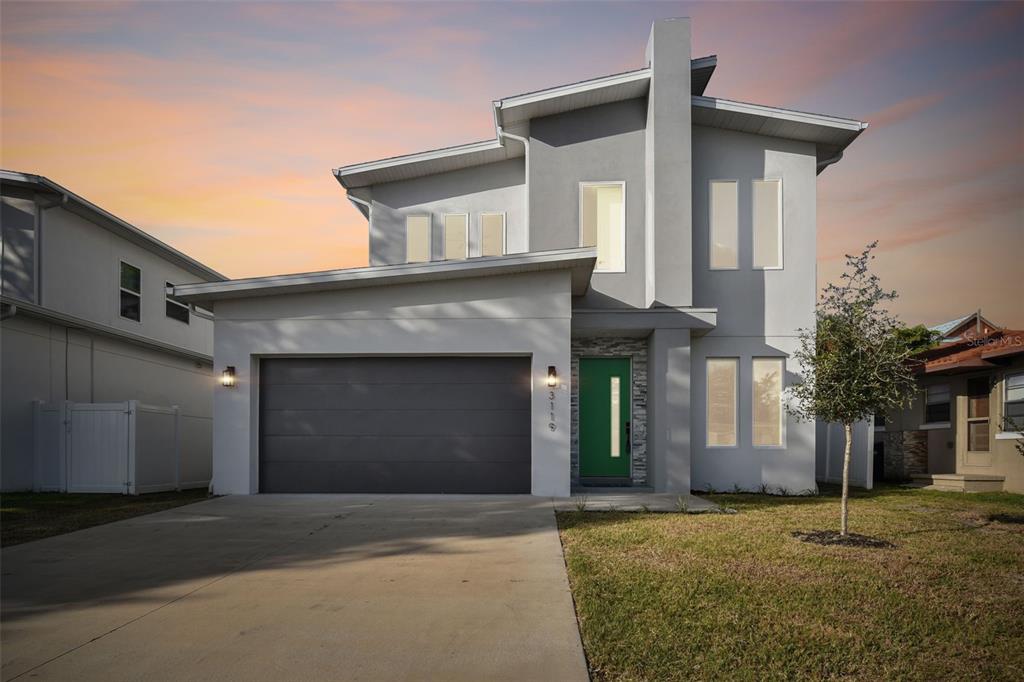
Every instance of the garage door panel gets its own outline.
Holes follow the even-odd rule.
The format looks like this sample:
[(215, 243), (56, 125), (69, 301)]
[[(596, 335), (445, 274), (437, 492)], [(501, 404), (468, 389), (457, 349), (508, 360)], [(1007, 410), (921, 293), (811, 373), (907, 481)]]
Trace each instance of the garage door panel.
[(478, 493), (482, 490), (491, 493), (520, 493), (529, 489), (529, 470), (516, 463), (476, 463), (414, 462), (395, 467), (383, 462), (370, 463), (358, 462), (310, 462), (292, 463), (266, 462), (264, 493)]
[(263, 384), (365, 384), (422, 383), (438, 384), (489, 383), (529, 383), (529, 361), (523, 358), (489, 357), (455, 357), (449, 358), (404, 356), (400, 357), (376, 357), (346, 358), (344, 362), (336, 362), (337, 358), (295, 358), (267, 361), (262, 369)]
[(495, 357), (268, 358), (261, 362), (260, 473), (262, 492), (368, 492), (529, 493), (531, 462), (531, 378), (529, 358)]
[(522, 435), (530, 433), (529, 410), (438, 410), (423, 410), (373, 411), (363, 410), (269, 410), (264, 412), (264, 436), (286, 435), (433, 436), (462, 435)]
[(427, 405), (438, 409), (459, 410), (486, 409), (504, 409), (530, 397), (530, 385), (524, 381), (517, 384), (503, 383), (449, 384), (365, 384), (290, 384), (276, 385), (272, 391), (267, 392), (264, 408), (269, 410), (290, 409), (294, 410), (349, 409), (355, 406), (367, 410), (390, 410), (417, 409)]
[(263, 462), (274, 462), (401, 462), (429, 461), (440, 462), (523, 462), (523, 452), (529, 452), (530, 436), (458, 436), (429, 438), (322, 436), (266, 436), (263, 442)]

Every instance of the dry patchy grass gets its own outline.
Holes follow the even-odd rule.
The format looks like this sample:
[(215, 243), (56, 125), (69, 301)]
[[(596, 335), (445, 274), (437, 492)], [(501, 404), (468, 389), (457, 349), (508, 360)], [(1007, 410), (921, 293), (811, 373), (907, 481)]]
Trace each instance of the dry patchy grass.
[(787, 498), (752, 495), (717, 495), (713, 499), (740, 512), (734, 515), (560, 513), (559, 524), (585, 648), (595, 680), (746, 679), (1023, 679), (1024, 671), (1024, 496), (1005, 494), (968, 495), (888, 488), (857, 494), (851, 502), (851, 530), (893, 543), (890, 549), (815, 545), (791, 537), (793, 532), (837, 528), (838, 498), (833, 492), (819, 497)]

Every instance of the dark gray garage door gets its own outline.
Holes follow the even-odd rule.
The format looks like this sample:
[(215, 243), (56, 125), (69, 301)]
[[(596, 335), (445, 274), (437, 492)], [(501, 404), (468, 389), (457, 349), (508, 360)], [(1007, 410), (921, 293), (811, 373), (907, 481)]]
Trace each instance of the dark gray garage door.
[(530, 360), (526, 358), (383, 357), (379, 358), (326, 358), (268, 359), (261, 362), (261, 412), (260, 481), (262, 493), (329, 493), (352, 492), (389, 493), (530, 493)]

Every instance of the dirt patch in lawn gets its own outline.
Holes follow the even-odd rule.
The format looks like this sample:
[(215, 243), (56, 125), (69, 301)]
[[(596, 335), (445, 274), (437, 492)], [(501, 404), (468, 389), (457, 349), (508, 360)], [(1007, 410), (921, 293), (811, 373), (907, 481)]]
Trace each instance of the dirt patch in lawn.
[(890, 549), (896, 546), (883, 539), (853, 533), (849, 533), (845, 536), (836, 531), (821, 530), (807, 532), (797, 531), (793, 532), (792, 536), (804, 542), (827, 546), (841, 546), (886, 549)]

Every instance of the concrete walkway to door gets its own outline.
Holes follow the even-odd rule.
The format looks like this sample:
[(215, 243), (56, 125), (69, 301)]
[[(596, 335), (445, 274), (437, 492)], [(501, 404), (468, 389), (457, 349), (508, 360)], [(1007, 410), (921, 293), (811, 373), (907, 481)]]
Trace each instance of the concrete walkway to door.
[(550, 500), (523, 496), (266, 496), (226, 497), (4, 549), (2, 586), (2, 678), (100, 680), (586, 680), (587, 673)]

